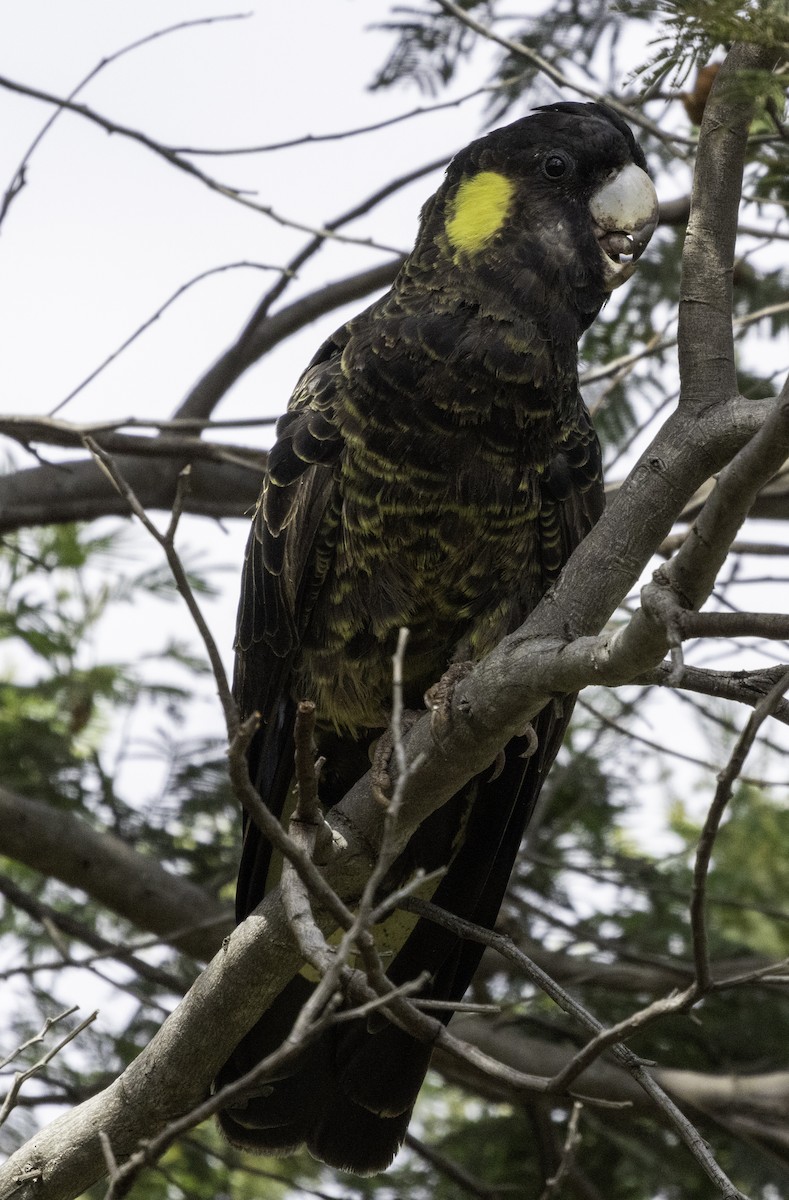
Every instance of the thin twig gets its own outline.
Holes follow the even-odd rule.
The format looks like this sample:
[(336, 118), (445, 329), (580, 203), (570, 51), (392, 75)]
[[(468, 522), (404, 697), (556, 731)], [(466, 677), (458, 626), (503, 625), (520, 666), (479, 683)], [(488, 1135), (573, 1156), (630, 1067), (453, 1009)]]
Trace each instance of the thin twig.
[(212, 191), (231, 201), (267, 217), (281, 226), (339, 242), (392, 253), (399, 253), (398, 248), (379, 243), (370, 238), (358, 238), (339, 234), (325, 228), (318, 228), (286, 217), (271, 206), (253, 200), (247, 192), (220, 182), (207, 174), (166, 145), (136, 129), (111, 120), (84, 104), (79, 104), (41, 89), (25, 85), (6, 76), (0, 76), (0, 87), (54, 105), (60, 110), (71, 112), (102, 128), (105, 132), (126, 138), (144, 147), (174, 167), (195, 179)]
[(390, 725), (392, 744), (392, 755), (398, 772), (391, 798), (388, 802), (385, 815), (383, 836), (375, 868), (367, 883), (360, 903), (359, 912), (365, 914), (364, 920), (372, 910), (376, 892), (397, 854), (397, 822), (407, 784), (424, 759), (422, 754), (408, 765), (403, 738), (403, 717), (404, 713), (403, 692), (403, 668), (410, 630), (404, 627), (399, 629), (396, 649), (392, 659), (392, 711)]
[(74, 1005), (55, 1016), (46, 1019), (40, 1031), (19, 1045), (8, 1055), (0, 1061), (0, 1071), (27, 1049), (42, 1042), (51, 1028), (56, 1024), (78, 1011), (78, 1006)]
[(114, 1154), (110, 1140), (105, 1130), (99, 1129), (99, 1136), (102, 1152), (107, 1168), (107, 1172), (109, 1180), (114, 1183), (118, 1180), (119, 1172), (117, 1160)]
[[(431, 920), (463, 937), (490, 947), (514, 964), (564, 1011), (595, 1036), (604, 1032), (604, 1027), (595, 1017), (521, 951), (510, 938), (465, 921), (423, 900), (413, 898), (403, 903), (403, 908)], [(748, 1200), (731, 1182), (718, 1164), (700, 1133), (649, 1073), (640, 1059), (623, 1043), (615, 1043), (609, 1050), (632, 1076), (666, 1117), (698, 1163), (727, 1200)], [(545, 1091), (545, 1081), (540, 1081), (541, 1085), (537, 1090)], [(443, 1046), (446, 1042), (439, 1036), (437, 1043)]]
[[(637, 350), (618, 357), (596, 367), (589, 368), (580, 375), (579, 380), (582, 387), (611, 377), (626, 368), (631, 368), (638, 362), (678, 345), (677, 333), (654, 337)], [(732, 325), (735, 330), (742, 330), (757, 322), (789, 311), (789, 301), (783, 301), (761, 308), (733, 319)]]
[[(72, 90), (67, 97), (68, 102), (73, 101), (80, 91), (105, 68), (125, 55), (145, 45), (175, 32), (194, 27), (249, 18), (250, 12), (212, 16), (184, 21), (146, 35), (102, 59)], [(26, 172), (32, 155), (64, 109), (60, 106), (46, 121), (25, 152), (0, 205), (0, 227), (8, 211), (11, 203), (23, 188), (26, 181)]]
[(559, 1092), (566, 1092), (570, 1086), (604, 1050), (618, 1042), (622, 1042), (649, 1024), (664, 1016), (683, 1011), (695, 997), (695, 990), (691, 987), (684, 992), (661, 998), (621, 1021), (605, 1029), (587, 1043), (551, 1080), (551, 1087)]
[[(75, 938), (92, 947), (95, 953), (83, 959), (73, 958), (66, 947), (59, 962), (25, 963), (16, 968), (11, 968), (0, 974), (0, 978), (7, 978), (20, 972), (33, 973), (49, 969), (61, 969), (65, 964), (79, 968), (92, 969), (95, 963), (104, 959), (114, 959), (124, 964), (141, 977), (178, 995), (183, 993), (185, 986), (183, 982), (162, 967), (147, 963), (132, 951), (136, 948), (128, 945), (121, 947), (100, 936), (95, 930), (71, 916), (43, 903), (19, 887), (13, 880), (0, 873), (0, 894), (4, 895), (11, 905), (24, 911), (40, 922), (63, 932), (70, 938)], [(152, 939), (146, 944), (160, 944), (163, 939)], [(138, 991), (131, 991), (136, 998), (140, 998)]]
[[(313, 736), (315, 720), (315, 708), (313, 703), (301, 702), (298, 707), (294, 737), (297, 802), (289, 822), (288, 833), (292, 842), (310, 862), (313, 858), (322, 821), (315, 778)], [(281, 877), (282, 898), (289, 924), (304, 959), (323, 977), (331, 972), (334, 964), (334, 953), (314, 917), (309, 887), (292, 859), (286, 859), (283, 863)]]
[(500, 45), (518, 57), (523, 58), (555, 84), (596, 102), (602, 101), (633, 123), (650, 132), (662, 141), (695, 147), (698, 139), (667, 132), (639, 112), (610, 95), (602, 93), (597, 89), (584, 86), (565, 74), (530, 47), (501, 35), (491, 28), (478, 21), (467, 11), (450, 0), (436, 0), (437, 4), (446, 12), (478, 34)]
[(246, 751), (259, 723), (259, 714), (255, 713), (242, 724), (228, 751), (228, 764), (231, 781), (236, 795), (250, 818), (258, 827), (263, 835), (282, 856), (292, 862), (298, 873), (319, 905), (327, 911), (341, 928), (348, 928), (353, 922), (353, 915), (327, 883), (323, 875), (303, 850), (293, 842), (269, 808), (265, 805), (249, 778)]
[(297, 706), (294, 730), (294, 754), (297, 790), (297, 801), (292, 820), (311, 825), (323, 825), (323, 820), (318, 795), (315, 754), (314, 732), (315, 728), (315, 705), (310, 701), (301, 701)]
[(777, 962), (774, 962), (767, 966), (722, 979), (713, 980), (710, 986), (712, 990), (719, 991), (750, 984), (756, 982), (768, 984), (777, 983), (783, 985), (789, 982), (789, 975), (785, 974), (789, 969), (789, 956)]
[(246, 156), (317, 144), (324, 142), (343, 140), (378, 131), (421, 116), (460, 106), (482, 95), (499, 92), (506, 82), (499, 84), (481, 86), (458, 98), (430, 105), (418, 106), (404, 113), (369, 124), (342, 131), (320, 134), (308, 134), (278, 142), (262, 144), (255, 146), (224, 148), (211, 148), (187, 146), (171, 146), (170, 149), (179, 154), (187, 154), (199, 156)]
[(241, 269), (249, 269), (278, 272), (288, 274), (288, 268), (245, 260), (221, 265), (201, 272), (187, 281), (174, 291), (165, 302), (161, 305), (75, 387), (50, 410), (49, 416), (53, 417), (91, 383), (143, 334), (156, 323), (171, 306), (192, 287), (208, 278), (229, 271)]
[[(97, 1018), (99, 1010), (95, 1010), (72, 1030), (62, 1038), (35, 1063), (28, 1069), (17, 1073), (0, 1109), (0, 1127), (4, 1124), (10, 1112), (16, 1103), (19, 1092), (26, 1081), (45, 1067), (67, 1044), (75, 1038)], [(43, 1030), (37, 1037), (30, 1040), (26, 1045), (30, 1045), (37, 1041), (41, 1040), (52, 1024), (73, 1012), (76, 1008), (72, 1008), (47, 1022)]]
[(238, 712), (230, 690), (221, 655), (208, 625), (196, 601), (185, 570), (174, 546), (171, 534), (174, 530), (173, 523), (167, 535), (163, 535), (149, 517), (112, 459), (91, 437), (85, 437), (84, 441), (87, 448), (146, 529), (163, 549), (178, 590), (184, 601), (203, 641), (213, 672), (220, 701), (224, 714), (228, 737), (231, 742), (237, 736), (239, 725)]
[(712, 982), (710, 970), (706, 916), (706, 889), (710, 861), (720, 822), (733, 792), (733, 788), (760, 727), (771, 714), (773, 708), (789, 687), (789, 669), (787, 669), (764, 698), (756, 705), (737, 742), (726, 766), (720, 774), (716, 791), (705, 820), (699, 840), (694, 866), (690, 911), (694, 961), (696, 973), (696, 989), (700, 995), (709, 990)]
[[(656, 752), (663, 756), (673, 758), (678, 761), (688, 763), (708, 772), (717, 772), (717, 766), (714, 762), (680, 751), (637, 733), (599, 710), (596, 706), (580, 697), (578, 704), (597, 720), (602, 725), (614, 731), (622, 737)], [(743, 777), (743, 782), (762, 789), (785, 786), (785, 779), (772, 780), (753, 777)], [(682, 687), (682, 681), (674, 683), (669, 669), (669, 684), (678, 687)]]
[(374, 925), (379, 923), (400, 905), (401, 901), (411, 895), (423, 889), (432, 891), (446, 873), (447, 868), (443, 866), (429, 872), (418, 869), (410, 879), (400, 887), (387, 895), (372, 911), (370, 917), (370, 923)]
[(487, 1015), (499, 1015), (502, 1011), (502, 1006), (498, 1004), (477, 1003), (460, 1001), (447, 1001), (417, 998), (413, 1000), (414, 1008), (425, 1011), (445, 1011), (456, 1013)]
[(573, 1105), (562, 1150), (561, 1160), (555, 1173), (546, 1181), (546, 1185), (538, 1200), (549, 1200), (553, 1197), (560, 1195), (560, 1188), (572, 1168), (581, 1140), (581, 1136), (578, 1127), (580, 1116), (583, 1106), (580, 1102), (576, 1101)]

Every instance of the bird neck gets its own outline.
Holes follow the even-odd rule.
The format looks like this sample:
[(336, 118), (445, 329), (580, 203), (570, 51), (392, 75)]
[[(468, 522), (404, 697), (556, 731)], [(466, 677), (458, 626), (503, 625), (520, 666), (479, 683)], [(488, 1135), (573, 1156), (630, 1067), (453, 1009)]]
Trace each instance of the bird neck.
[(586, 324), (570, 299), (574, 293), (552, 274), (515, 258), (491, 263), (481, 256), (461, 269), (441, 254), (429, 261), (413, 255), (404, 265), (384, 305), (382, 327), (398, 345), (417, 344), (429, 387), (420, 387), (438, 409), (451, 412), (461, 424), (488, 424), (535, 433), (535, 424), (561, 431), (574, 421), (579, 408), (577, 342)]

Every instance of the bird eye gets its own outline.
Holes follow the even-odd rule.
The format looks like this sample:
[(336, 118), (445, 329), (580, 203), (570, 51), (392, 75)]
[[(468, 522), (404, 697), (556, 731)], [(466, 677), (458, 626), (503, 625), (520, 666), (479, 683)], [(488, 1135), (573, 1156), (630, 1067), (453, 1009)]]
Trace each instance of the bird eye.
[(543, 165), (543, 172), (547, 178), (554, 180), (562, 177), (569, 170), (569, 162), (566, 156), (557, 152), (553, 152), (545, 158)]

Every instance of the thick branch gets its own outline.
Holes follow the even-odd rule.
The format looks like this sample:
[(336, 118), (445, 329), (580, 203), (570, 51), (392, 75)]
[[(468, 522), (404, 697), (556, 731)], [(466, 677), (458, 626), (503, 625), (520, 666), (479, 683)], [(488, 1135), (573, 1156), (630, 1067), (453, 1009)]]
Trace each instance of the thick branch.
[[(129, 516), (129, 505), (90, 459), (70, 463), (43, 465), (0, 476), (0, 535), (35, 525), (91, 520), (106, 515)], [(251, 469), (234, 464), (194, 461), (188, 494), (183, 511), (216, 519), (246, 516), (254, 506), (260, 491), (263, 469)], [(179, 473), (190, 460), (181, 453), (170, 457), (134, 456), (120, 455), (115, 461), (145, 508), (171, 510), (175, 498)]]
[(277, 344), (322, 316), (346, 304), (351, 303), (389, 285), (399, 269), (402, 260), (397, 258), (350, 277), (323, 286), (261, 321), (255, 314), (234, 344), (227, 349), (194, 387), (177, 410), (177, 417), (204, 418), (210, 416), (219, 400), (244, 372)]
[(643, 591), (643, 606), (612, 641), (612, 648), (627, 659), (632, 651), (638, 653), (647, 641), (657, 646), (666, 635), (679, 664), (681, 660), (681, 640), (677, 622), (682, 610), (699, 608), (710, 594), (729, 550), (759, 491), (780, 467), (789, 452), (789, 387), (787, 383), (763, 425), (724, 469), (683, 544), (671, 561), (659, 569)]
[[(656, 1068), (653, 1073), (658, 1082), (680, 1102), (701, 1110), (717, 1119), (733, 1113), (759, 1112), (763, 1117), (786, 1120), (789, 1115), (789, 1071), (751, 1075), (717, 1074), (686, 1070)], [(508, 1064), (512, 1069), (535, 1071), (541, 1075), (558, 1075), (573, 1058), (574, 1048), (524, 1034), (520, 1024), (504, 1020), (497, 1022), (470, 1016), (456, 1018), (452, 1026), (454, 1032), (490, 1056)], [(584, 1071), (573, 1086), (576, 1093), (602, 1100), (628, 1104), (628, 1112), (643, 1113), (649, 1111), (648, 1099), (624, 1070), (599, 1059)], [(508, 1089), (506, 1081), (492, 1079), (438, 1049), (432, 1063), (446, 1077), (496, 1102), (523, 1103), (523, 1097)]]
[(15, 794), (0, 786), (0, 852), (46, 875), (78, 888), (139, 927), (166, 937), (175, 931), (192, 930), (177, 938), (177, 947), (201, 959), (214, 954), (233, 924), (225, 908), (199, 887), (164, 870), (153, 858), (135, 851), (109, 833), (100, 833), (72, 814)]
[(683, 256), (683, 267), (679, 312), (679, 360), (683, 402), (696, 405), (736, 395), (737, 385), (732, 328), (732, 283), (737, 225), (748, 131), (755, 104), (744, 101), (741, 84), (735, 88), (735, 82), (742, 72), (772, 69), (779, 54), (773, 49), (749, 44), (734, 46), (720, 69), (704, 113), (699, 142)]
[(789, 382), (784, 387), (773, 410), (764, 425), (749, 443), (743, 447), (721, 473), (716, 485), (679, 550), (664, 570), (670, 575), (677, 591), (688, 599), (685, 607), (698, 608), (713, 587), (716, 577), (743, 522), (749, 514), (762, 487), (779, 471), (789, 452)]

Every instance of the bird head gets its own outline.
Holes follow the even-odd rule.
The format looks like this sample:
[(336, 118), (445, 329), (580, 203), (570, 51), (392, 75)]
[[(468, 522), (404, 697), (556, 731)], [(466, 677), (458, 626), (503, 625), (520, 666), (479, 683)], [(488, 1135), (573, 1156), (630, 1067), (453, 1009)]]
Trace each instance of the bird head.
[(629, 279), (656, 226), (659, 207), (643, 153), (627, 124), (606, 105), (565, 102), (544, 107), (473, 142), (451, 161), (443, 186), (425, 209), (425, 228), (439, 229), (445, 253), (461, 271), (490, 268), (508, 271), (515, 292), (537, 287), (573, 295), (585, 323), (592, 319), (608, 293)]

